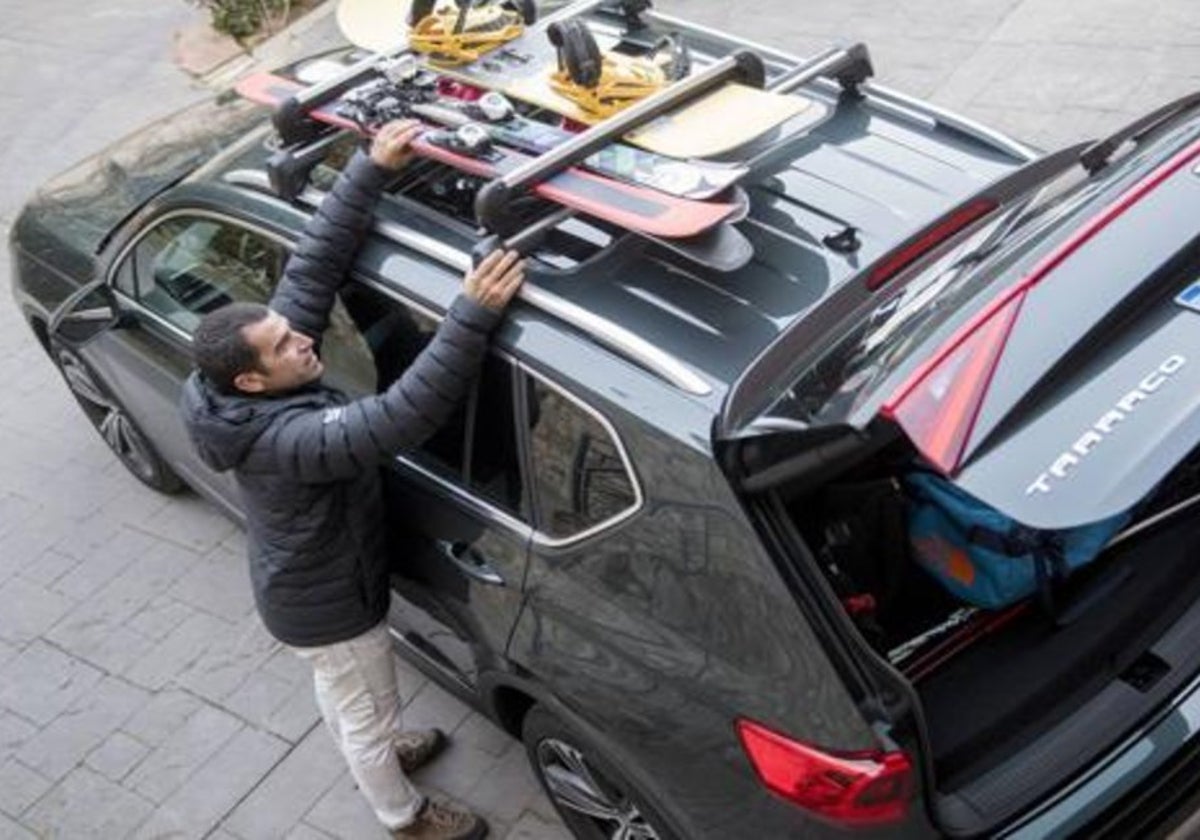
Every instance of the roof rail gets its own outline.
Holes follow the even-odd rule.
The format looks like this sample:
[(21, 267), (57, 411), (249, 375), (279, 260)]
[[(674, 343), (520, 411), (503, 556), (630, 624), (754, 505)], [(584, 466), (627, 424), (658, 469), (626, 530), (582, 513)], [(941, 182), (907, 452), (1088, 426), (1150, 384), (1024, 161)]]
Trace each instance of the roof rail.
[[(527, 281), (522, 287), (518, 295), (524, 302), (571, 325), (640, 366), (688, 394), (706, 396), (712, 393), (712, 386), (690, 366), (628, 329)], [(472, 266), (472, 257), (467, 253), (393, 221), (377, 220), (373, 229), (382, 237), (423, 254), (453, 269), (465, 272)], [(236, 169), (222, 175), (226, 183), (267, 195), (271, 200), (287, 204), (277, 196), (266, 173), (260, 170)], [(311, 207), (318, 206), (327, 193), (308, 186), (296, 195), (295, 201)]]

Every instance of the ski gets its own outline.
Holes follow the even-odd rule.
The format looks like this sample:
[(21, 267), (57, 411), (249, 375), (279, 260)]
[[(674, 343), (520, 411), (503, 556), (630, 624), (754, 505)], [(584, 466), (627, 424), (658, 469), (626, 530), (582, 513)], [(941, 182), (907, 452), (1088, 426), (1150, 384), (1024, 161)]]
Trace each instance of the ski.
[[(743, 210), (739, 201), (699, 200), (670, 195), (644, 186), (626, 183), (576, 167), (570, 167), (534, 185), (531, 191), (540, 197), (628, 230), (666, 239), (687, 238), (701, 234)], [(436, 128), (423, 118), (428, 130), (413, 143), (413, 151), (420, 156), (439, 161), (468, 174), (495, 179), (519, 170), (533, 160), (532, 156), (501, 144), (472, 143), (462, 139), (461, 135)], [(304, 89), (298, 82), (269, 73), (256, 73), (239, 80), (235, 89), (243, 97), (261, 104), (275, 106), (287, 101)], [(306, 115), (316, 122), (369, 134), (371, 129), (338, 109), (344, 101), (352, 112), (357, 100), (353, 89), (341, 97), (309, 110)]]

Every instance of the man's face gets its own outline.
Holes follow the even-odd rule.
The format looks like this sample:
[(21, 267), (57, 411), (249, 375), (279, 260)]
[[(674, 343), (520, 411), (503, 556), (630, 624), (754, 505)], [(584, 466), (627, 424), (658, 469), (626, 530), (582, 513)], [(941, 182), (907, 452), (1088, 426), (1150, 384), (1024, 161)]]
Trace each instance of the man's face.
[(292, 328), (286, 318), (272, 310), (266, 318), (242, 328), (242, 336), (257, 351), (259, 370), (240, 373), (234, 380), (237, 389), (251, 393), (275, 393), (289, 391), (314, 381), (323, 374), (323, 364), (314, 351), (314, 341), (304, 334)]

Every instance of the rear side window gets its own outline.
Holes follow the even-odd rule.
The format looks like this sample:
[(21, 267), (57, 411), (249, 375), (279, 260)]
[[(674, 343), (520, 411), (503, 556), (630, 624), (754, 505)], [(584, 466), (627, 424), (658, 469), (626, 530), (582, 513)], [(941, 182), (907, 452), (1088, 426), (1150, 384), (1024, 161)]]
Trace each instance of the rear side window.
[(637, 508), (640, 501), (629, 466), (612, 430), (597, 415), (564, 393), (535, 377), (527, 377), (530, 441), (538, 516), (538, 530), (554, 539), (568, 539), (613, 521)]

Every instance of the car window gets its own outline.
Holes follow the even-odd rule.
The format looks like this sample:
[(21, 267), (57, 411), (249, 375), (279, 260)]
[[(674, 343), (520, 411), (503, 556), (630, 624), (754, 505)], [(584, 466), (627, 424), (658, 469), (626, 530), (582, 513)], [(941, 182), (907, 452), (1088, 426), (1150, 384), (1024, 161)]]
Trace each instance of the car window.
[[(114, 285), (153, 313), (189, 335), (204, 314), (234, 301), (267, 303), (285, 265), (290, 250), (281, 241), (229, 221), (206, 217), (181, 215), (164, 220), (143, 236), (114, 274)], [(330, 325), (322, 338), (320, 354), (326, 367), (327, 382), (351, 394), (372, 393), (376, 388), (375, 366), (367, 344), (339, 301), (331, 314)]]
[(186, 217), (172, 218), (158, 225), (139, 241), (135, 249), (132, 266), (134, 293), (139, 302), (174, 325), (190, 333), (203, 315), (233, 301), (266, 302), (282, 270), (287, 252), (283, 245), (253, 231), (215, 219)]
[(622, 515), (639, 504), (634, 482), (613, 433), (592, 413), (561, 392), (535, 377), (529, 377), (529, 426), (539, 530), (555, 539), (569, 538)]
[[(466, 400), (451, 417), (418, 451), (405, 453), (407, 458), (513, 515), (528, 520), (528, 507), (517, 446), (513, 396), (514, 368), (510, 362), (493, 353), (487, 357), (480, 376)], [(440, 323), (428, 314), (404, 305), (358, 283), (343, 290), (344, 302), (375, 357), (380, 391), (395, 381), (432, 339)]]
[(472, 491), (508, 512), (529, 520), (528, 501), (524, 486), (517, 442), (517, 426), (514, 413), (514, 370), (511, 363), (493, 354), (488, 357), (471, 399), (472, 416), (471, 445), (467, 485)]

